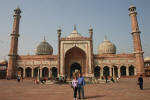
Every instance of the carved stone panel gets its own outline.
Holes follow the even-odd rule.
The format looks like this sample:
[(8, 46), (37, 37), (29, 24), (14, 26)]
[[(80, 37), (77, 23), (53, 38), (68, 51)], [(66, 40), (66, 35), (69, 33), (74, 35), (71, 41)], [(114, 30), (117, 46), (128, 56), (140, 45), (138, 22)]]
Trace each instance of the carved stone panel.
[(49, 65), (50, 63), (50, 61), (42, 61), (42, 65), (43, 64)]
[(34, 65), (41, 65), (41, 61), (39, 61), (35, 60), (34, 63)]

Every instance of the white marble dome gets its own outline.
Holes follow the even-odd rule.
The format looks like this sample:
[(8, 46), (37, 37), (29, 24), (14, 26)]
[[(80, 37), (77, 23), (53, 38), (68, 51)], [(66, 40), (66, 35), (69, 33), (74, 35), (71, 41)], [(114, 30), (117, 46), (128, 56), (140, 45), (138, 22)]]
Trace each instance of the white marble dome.
[(44, 40), (41, 42), (40, 43), (36, 48), (35, 50), (35, 54), (38, 55), (52, 55), (53, 53), (53, 49), (51, 45), (47, 42), (46, 41), (44, 37)]
[(71, 38), (73, 38), (82, 37), (80, 33), (78, 33), (77, 29), (76, 31), (76, 26), (74, 26), (74, 30), (72, 32), (69, 36), (66, 37)]
[(116, 54), (116, 46), (111, 42), (105, 38), (103, 42), (99, 45), (98, 52), (98, 54)]
[(4, 59), (0, 60), (0, 63), (8, 63), (8, 62), (5, 57)]
[(148, 56), (144, 58), (144, 61), (150, 61), (150, 57)]

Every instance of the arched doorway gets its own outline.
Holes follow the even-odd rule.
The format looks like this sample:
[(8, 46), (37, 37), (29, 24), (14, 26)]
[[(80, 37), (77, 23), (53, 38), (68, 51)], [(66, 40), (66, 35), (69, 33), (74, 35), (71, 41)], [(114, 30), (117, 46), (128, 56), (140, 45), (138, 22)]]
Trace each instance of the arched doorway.
[(21, 75), (22, 78), (23, 76), (23, 68), (19, 67), (18, 69), (17, 67), (17, 75)]
[(47, 67), (44, 67), (42, 70), (42, 77), (48, 77), (48, 72), (49, 72)]
[(52, 78), (54, 78), (54, 80), (57, 76), (57, 68), (56, 67), (52, 67), (51, 71), (52, 69)]
[(38, 77), (38, 69), (40, 68), (37, 67), (35, 68), (34, 69), (34, 77)]
[(94, 76), (97, 78), (101, 77), (100, 76), (100, 67), (98, 66), (96, 66), (94, 70)]
[(73, 76), (73, 72), (77, 72), (81, 73), (82, 72), (80, 64), (76, 63), (74, 63), (71, 65), (70, 72), (70, 78), (74, 77)]
[(31, 76), (32, 71), (30, 67), (27, 67), (25, 71), (26, 73), (26, 77), (28, 78), (32, 77)]
[(129, 68), (129, 76), (134, 76), (134, 66), (132, 64)]
[(105, 76), (109, 76), (110, 72), (109, 71), (109, 67), (107, 66), (106, 65), (103, 69), (103, 75)]
[(123, 66), (119, 69), (121, 69), (121, 76), (126, 76), (126, 68), (127, 67)]
[(72, 76), (72, 72), (70, 71), (76, 68), (71, 66), (75, 66), (75, 65), (79, 68), (77, 69), (81, 69), (80, 72), (82, 75), (83, 75), (87, 73), (87, 69), (89, 68), (85, 68), (89, 66), (87, 65), (86, 64), (86, 54), (83, 50), (78, 47), (74, 47), (70, 49), (66, 52), (65, 57), (65, 75), (67, 78), (71, 78)]

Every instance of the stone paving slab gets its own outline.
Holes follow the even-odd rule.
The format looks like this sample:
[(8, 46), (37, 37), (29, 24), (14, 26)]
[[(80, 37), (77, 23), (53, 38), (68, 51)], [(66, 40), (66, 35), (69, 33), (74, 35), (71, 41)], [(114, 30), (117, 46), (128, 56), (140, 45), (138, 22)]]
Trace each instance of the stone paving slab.
[[(43, 84), (35, 85), (33, 80), (24, 80), (24, 81), (19, 83), (15, 80), (0, 80), (0, 100), (73, 100), (73, 91), (69, 84), (65, 84), (59, 85), (60, 84), (55, 84), (41, 85)], [(86, 100), (150, 100), (150, 78), (144, 78), (144, 90), (140, 90), (137, 84), (137, 79), (133, 78), (128, 79), (126, 78), (119, 80), (119, 83), (114, 83), (116, 84), (111, 83), (105, 84), (86, 84), (85, 89), (85, 94)]]

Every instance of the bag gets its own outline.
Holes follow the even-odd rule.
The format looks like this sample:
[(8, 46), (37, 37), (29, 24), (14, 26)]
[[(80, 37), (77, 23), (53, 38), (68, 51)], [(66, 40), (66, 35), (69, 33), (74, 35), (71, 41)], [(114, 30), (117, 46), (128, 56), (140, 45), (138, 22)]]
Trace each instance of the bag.
[(71, 87), (72, 88), (73, 88), (72, 84)]
[(139, 83), (136, 84), (139, 85)]

